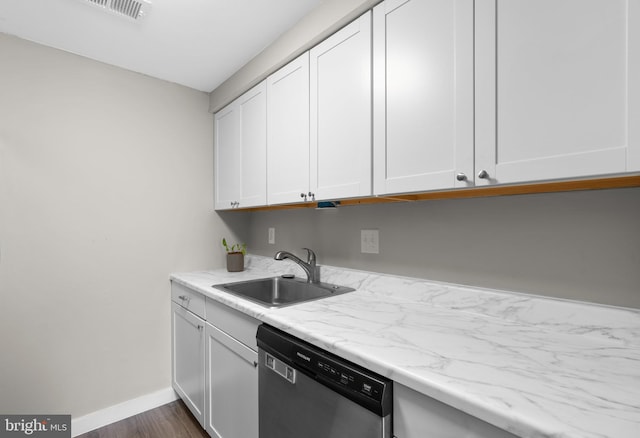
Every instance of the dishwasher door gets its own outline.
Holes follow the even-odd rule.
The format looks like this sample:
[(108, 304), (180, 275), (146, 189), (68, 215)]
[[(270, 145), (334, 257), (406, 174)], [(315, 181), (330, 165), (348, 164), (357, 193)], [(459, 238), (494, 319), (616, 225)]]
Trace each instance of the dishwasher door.
[[(305, 345), (303, 350), (297, 342), (293, 349), (286, 348), (278, 350), (261, 342), (259, 337), (259, 438), (391, 438), (391, 381), (384, 379), (379, 386), (381, 378), (335, 357), (325, 356), (326, 352)], [(372, 398), (353, 388), (364, 388), (365, 392), (375, 391)], [(312, 372), (321, 368), (322, 373)], [(373, 398), (381, 398), (372, 403)], [(370, 377), (375, 384), (371, 385)], [(263, 325), (258, 331), (264, 330)]]

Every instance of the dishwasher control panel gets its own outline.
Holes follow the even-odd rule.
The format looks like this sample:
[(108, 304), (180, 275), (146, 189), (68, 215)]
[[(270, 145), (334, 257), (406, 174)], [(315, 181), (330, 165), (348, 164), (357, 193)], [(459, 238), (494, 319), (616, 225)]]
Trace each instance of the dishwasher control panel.
[(382, 399), (384, 383), (372, 376), (370, 372), (366, 373), (360, 371), (355, 367), (351, 367), (342, 360), (339, 362), (326, 355), (322, 355), (301, 346), (296, 346), (294, 349), (294, 363), (321, 377), (321, 379), (327, 380), (348, 390), (359, 393), (374, 400), (379, 401)]
[(260, 366), (276, 374), (293, 385), (297, 385), (299, 378), (308, 377), (325, 386), (377, 415), (384, 417), (392, 413), (392, 400), (393, 382), (387, 378), (322, 349), (312, 344), (268, 325), (263, 324), (258, 327), (257, 337), (260, 359)]

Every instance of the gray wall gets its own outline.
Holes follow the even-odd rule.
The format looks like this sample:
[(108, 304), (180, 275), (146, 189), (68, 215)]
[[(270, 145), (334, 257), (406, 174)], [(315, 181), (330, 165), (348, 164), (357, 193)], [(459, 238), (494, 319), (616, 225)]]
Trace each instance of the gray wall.
[(230, 227), (212, 212), (212, 116), (207, 112), (209, 95), (12, 37), (0, 34), (0, 301), (0, 413), (70, 413), (75, 417), (170, 387), (170, 316), (169, 273), (222, 266), (224, 253), (218, 241), (223, 236), (231, 237), (244, 226), (235, 218)]
[[(640, 188), (469, 199), (429, 201), (344, 207), (329, 212), (312, 209), (246, 213), (250, 221), (250, 232), (247, 238), (251, 253), (270, 256), (280, 249), (292, 250), (302, 256), (301, 247), (307, 246), (317, 251), (320, 264), (325, 264), (493, 288), (640, 308)], [(360, 254), (360, 229), (380, 229), (380, 255)], [(267, 227), (276, 228), (276, 245), (267, 244)]]

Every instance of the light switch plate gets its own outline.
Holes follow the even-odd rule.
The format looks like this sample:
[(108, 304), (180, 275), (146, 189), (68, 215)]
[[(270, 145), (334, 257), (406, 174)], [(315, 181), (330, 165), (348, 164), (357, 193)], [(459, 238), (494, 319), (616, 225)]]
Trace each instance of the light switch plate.
[(361, 253), (368, 254), (379, 254), (379, 230), (375, 229), (370, 229), (368, 230), (361, 230)]
[(269, 228), (268, 229), (268, 243), (271, 244), (275, 244), (275, 228), (271, 227)]

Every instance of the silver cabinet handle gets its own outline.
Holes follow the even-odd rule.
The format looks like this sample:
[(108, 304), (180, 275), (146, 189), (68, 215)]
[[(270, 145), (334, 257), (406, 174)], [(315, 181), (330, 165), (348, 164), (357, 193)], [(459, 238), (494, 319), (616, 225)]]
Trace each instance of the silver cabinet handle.
[(315, 199), (315, 194), (311, 192), (309, 192), (308, 195), (311, 201), (314, 201)]
[(487, 171), (483, 169), (478, 174), (478, 178), (484, 179), (488, 179), (489, 177), (489, 175)]
[(199, 324), (195, 327), (197, 327), (197, 329), (201, 331), (203, 329), (203, 325)]
[(466, 181), (467, 179), (467, 178), (466, 174), (462, 173), (458, 173), (456, 176), (457, 181)]
[(305, 193), (301, 193), (300, 195), (301, 199), (302, 197), (306, 203), (307, 200), (307, 195)]
[(188, 300), (188, 297), (185, 295), (180, 295), (178, 298), (181, 300)]

